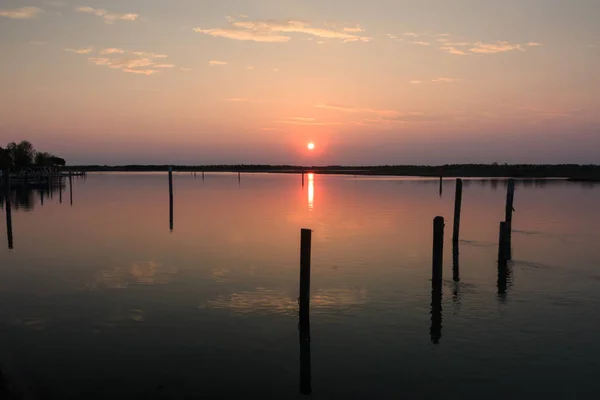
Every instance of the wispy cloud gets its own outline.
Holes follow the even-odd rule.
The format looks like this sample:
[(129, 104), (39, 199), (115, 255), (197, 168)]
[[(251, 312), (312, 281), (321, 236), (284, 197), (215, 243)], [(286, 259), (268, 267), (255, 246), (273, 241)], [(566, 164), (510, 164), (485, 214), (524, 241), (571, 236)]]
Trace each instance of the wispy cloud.
[(229, 102), (250, 102), (250, 100), (245, 98), (229, 98), (225, 100)]
[(357, 25), (353, 27), (346, 27), (342, 29), (346, 32), (357, 33), (364, 32), (364, 29), (359, 25)]
[(402, 36), (412, 37), (416, 38), (419, 37), (419, 34), (412, 32), (407, 32), (402, 34), (404, 35)]
[(301, 125), (322, 126), (328, 126), (341, 125), (341, 122), (334, 122), (318, 121), (314, 118), (292, 117), (284, 120), (272, 121), (275, 123), (289, 124), (296, 125)]
[(338, 39), (344, 42), (368, 42), (373, 38), (357, 35), (356, 34), (364, 31), (359, 27), (344, 28), (342, 31), (337, 30), (315, 27), (305, 22), (293, 20), (283, 21), (261, 21), (239, 20), (229, 17), (228, 20), (231, 26), (229, 29), (210, 29), (194, 28), (195, 32), (206, 34), (216, 37), (221, 37), (235, 40), (265, 42), (288, 42), (292, 38), (286, 34), (299, 33), (323, 38), (334, 39)]
[(114, 24), (117, 20), (126, 21), (135, 21), (139, 19), (139, 14), (131, 13), (126, 13), (122, 14), (110, 12), (104, 9), (98, 9), (87, 6), (77, 7), (75, 11), (91, 14), (102, 18), (106, 24)]
[(429, 42), (421, 41), (414, 41), (416, 42), (411, 42), (416, 45), (426, 46), (430, 46), (431, 44)]
[(45, 11), (37, 7), (20, 7), (22, 8), (10, 9), (0, 9), (0, 17), (3, 17), (13, 19), (33, 19), (39, 17), (37, 16)]
[(229, 62), (214, 60), (210, 60), (208, 63), (209, 65), (214, 66), (223, 65), (227, 65), (228, 63)]
[(398, 36), (391, 34), (387, 33), (389, 34), (386, 34), (386, 38), (387, 37), (390, 39), (398, 39)]
[(132, 54), (137, 56), (144, 57), (148, 57), (160, 59), (163, 58), (167, 58), (168, 56), (168, 55), (152, 53), (153, 52), (132, 52)]
[(444, 46), (439, 48), (441, 50), (451, 54), (458, 55), (467, 55), (469, 54), (464, 51), (460, 50), (452, 46)]
[(193, 69), (192, 68), (188, 68), (184, 67), (179, 69), (181, 70), (179, 71), (190, 72), (188, 71), (193, 71)]
[(418, 84), (437, 83), (451, 83), (460, 81), (463, 80), (459, 78), (455, 78), (439, 77), (441, 78), (437, 78), (429, 80), (412, 80), (408, 82), (411, 84)]
[(480, 41), (472, 43), (466, 42), (451, 42), (445, 39), (441, 43), (440, 50), (452, 54), (457, 55), (480, 54), (492, 54), (513, 51), (518, 51), (525, 52), (527, 48), (532, 47), (541, 46), (541, 44), (536, 42), (529, 42), (520, 44), (518, 43), (513, 43), (506, 41), (498, 41), (494, 43), (485, 43)]
[(454, 78), (440, 77), (442, 78), (437, 78), (430, 81), (433, 83), (449, 83), (461, 81), (463, 79), (458, 78)]
[(82, 55), (90, 54), (93, 50), (92, 48), (82, 48), (78, 49), (74, 48), (65, 48), (64, 51), (73, 53), (77, 54)]
[(250, 70), (254, 70), (256, 68), (253, 66), (247, 66), (246, 69)]
[(291, 120), (305, 122), (311, 122), (316, 121), (316, 118), (308, 117), (290, 117), (292, 118), (288, 118)]
[[(128, 73), (143, 75), (152, 75), (161, 72), (160, 69), (173, 68), (176, 66), (172, 64), (158, 63), (157, 59), (167, 58), (169, 56), (151, 53), (141, 52), (130, 52), (134, 57), (120, 57), (116, 58), (100, 57), (91, 57), (87, 60), (93, 64), (100, 66), (105, 66), (112, 69), (118, 69)], [(115, 55), (120, 53), (111, 53)]]
[(318, 108), (334, 110), (347, 113), (361, 113), (366, 114), (389, 115), (395, 115), (399, 113), (393, 110), (377, 109), (364, 108), (332, 104), (316, 104), (315, 107)]
[(99, 54), (103, 55), (118, 54), (124, 54), (125, 52), (124, 50), (117, 48), (107, 48), (102, 50), (101, 50)]
[(117, 59), (103, 58), (89, 58), (89, 62), (99, 66), (106, 66), (113, 69), (119, 69), (129, 73), (145, 75), (151, 75), (160, 71), (151, 68), (154, 64), (152, 60), (145, 58), (136, 59), (130, 58)]

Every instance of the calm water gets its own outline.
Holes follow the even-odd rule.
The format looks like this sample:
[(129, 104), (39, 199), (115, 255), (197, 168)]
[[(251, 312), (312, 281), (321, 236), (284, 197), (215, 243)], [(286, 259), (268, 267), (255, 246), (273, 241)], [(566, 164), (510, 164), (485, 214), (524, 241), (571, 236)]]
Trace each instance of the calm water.
[[(5, 233), (0, 251), (0, 368), (10, 384), (36, 398), (261, 398), (300, 399), (300, 348), (298, 330), (299, 229), (313, 228), (310, 365), (312, 397), (320, 399), (458, 398), (463, 399), (596, 398), (600, 352), (600, 187), (559, 181), (517, 182), (510, 268), (506, 294), (498, 295), (497, 243), (499, 222), (504, 219), (505, 181), (464, 181), (460, 250), (460, 282), (453, 283), (451, 233), (455, 182), (447, 180), (440, 198), (437, 180), (327, 176), (307, 177), (304, 188), (299, 175), (251, 175), (207, 174), (205, 180), (183, 173), (174, 175), (174, 229), (170, 232), (167, 175), (163, 174), (96, 174), (74, 180), (72, 206), (67, 182), (61, 197), (57, 188), (42, 204), (39, 192), (12, 199), (13, 250), (8, 249)], [(432, 316), (431, 265), (432, 220), (437, 214), (446, 217), (443, 295)]]

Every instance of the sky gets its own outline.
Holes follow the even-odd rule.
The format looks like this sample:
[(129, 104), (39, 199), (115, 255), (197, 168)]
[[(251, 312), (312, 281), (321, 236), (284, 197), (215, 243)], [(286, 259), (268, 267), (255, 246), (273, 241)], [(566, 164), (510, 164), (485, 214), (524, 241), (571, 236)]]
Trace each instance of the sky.
[[(600, 0), (587, 0), (96, 0), (0, 0), (0, 144), (27, 139), (37, 148), (66, 158), (69, 164), (227, 164), (250, 163), (324, 165), (428, 164), (463, 163), (600, 163)], [(309, 142), (315, 143), (315, 150), (306, 149)]]

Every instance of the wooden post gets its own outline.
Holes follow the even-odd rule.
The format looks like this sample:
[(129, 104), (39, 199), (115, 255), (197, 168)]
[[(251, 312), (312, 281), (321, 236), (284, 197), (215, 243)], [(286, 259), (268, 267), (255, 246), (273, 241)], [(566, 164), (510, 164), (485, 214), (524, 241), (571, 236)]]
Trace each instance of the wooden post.
[(59, 175), (58, 183), (59, 185), (59, 203), (62, 204), (62, 176)]
[(311, 237), (312, 231), (309, 229), (301, 229), (300, 261), (300, 321), (301, 323), (308, 320), (310, 304), (310, 286), (311, 264)]
[(512, 229), (512, 221), (513, 205), (514, 197), (515, 183), (514, 179), (508, 179), (507, 193), (505, 211), (505, 219), (507, 227), (509, 234)]
[(172, 232), (173, 228), (173, 186), (172, 167), (170, 166), (168, 170), (169, 190), (169, 223), (170, 229)]
[(12, 217), (10, 195), (10, 170), (6, 169), (4, 173), (5, 185), (5, 203), (6, 221), (8, 248), (12, 250), (14, 248), (13, 243)]
[(442, 197), (443, 189), (443, 180), (442, 176), (440, 176), (439, 181), (439, 194), (440, 198)]
[(204, 180), (205, 176), (205, 174), (203, 170), (202, 172), (202, 180)]
[(302, 187), (304, 187), (305, 178), (304, 177), (304, 171), (302, 171)]
[(238, 172), (238, 186), (241, 182), (241, 174), (242, 173)]
[(72, 207), (73, 203), (73, 199), (72, 182), (72, 173), (73, 172), (69, 171), (69, 182), (70, 200), (70, 204)]
[(455, 204), (454, 211), (453, 234), (452, 238), (453, 242), (459, 242), (460, 220), (461, 209), (462, 197), (462, 179), (458, 178), (456, 181)]
[(444, 218), (440, 216), (434, 217), (433, 226), (433, 246), (432, 269), (432, 286), (441, 285), (442, 281), (443, 271), (443, 251), (444, 229)]
[(310, 309), (310, 285), (311, 263), (311, 239), (312, 231), (309, 229), (301, 229), (300, 260), (299, 318), (300, 346), (300, 390), (301, 394), (308, 395), (312, 393), (311, 382), (311, 364), (310, 341), (310, 319), (309, 315)]

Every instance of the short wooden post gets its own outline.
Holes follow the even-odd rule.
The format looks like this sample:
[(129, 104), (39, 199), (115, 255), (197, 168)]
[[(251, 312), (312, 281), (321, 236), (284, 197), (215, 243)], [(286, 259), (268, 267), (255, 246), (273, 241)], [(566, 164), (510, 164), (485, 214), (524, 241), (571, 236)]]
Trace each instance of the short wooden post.
[(72, 182), (72, 173), (73, 172), (69, 171), (69, 182), (70, 200), (70, 204), (72, 207), (73, 203), (73, 199)]
[(452, 239), (454, 243), (459, 241), (460, 221), (461, 208), (462, 198), (462, 179), (456, 179), (455, 203), (454, 212), (453, 231), (453, 235)]
[(442, 281), (443, 273), (443, 251), (444, 229), (444, 218), (440, 216), (434, 217), (433, 226), (433, 245), (432, 268), (432, 286), (441, 285)]
[(442, 197), (443, 189), (443, 180), (442, 176), (440, 176), (439, 181), (439, 194), (440, 198)]
[(241, 174), (242, 173), (238, 172), (238, 184), (242, 183), (241, 182)]
[(300, 258), (300, 298), (299, 302), (300, 310), (300, 323), (308, 321), (310, 304), (310, 286), (311, 264), (311, 237), (312, 231), (309, 229), (301, 229)]
[(505, 211), (505, 220), (509, 234), (512, 229), (512, 221), (513, 205), (514, 199), (515, 183), (514, 179), (508, 179), (507, 192)]
[(59, 189), (59, 203), (62, 204), (62, 176), (59, 175), (58, 183)]
[(302, 171), (302, 187), (304, 187), (305, 178), (304, 175), (304, 171)]
[(202, 180), (204, 180), (205, 176), (205, 174), (203, 170), (202, 172)]
[(172, 167), (170, 166), (168, 170), (169, 190), (169, 222), (170, 230), (173, 230), (173, 178)]
[(12, 217), (11, 205), (10, 196), (10, 170), (6, 169), (4, 172), (5, 186), (5, 202), (6, 222), (7, 234), (8, 248), (12, 250), (14, 247), (13, 240)]

